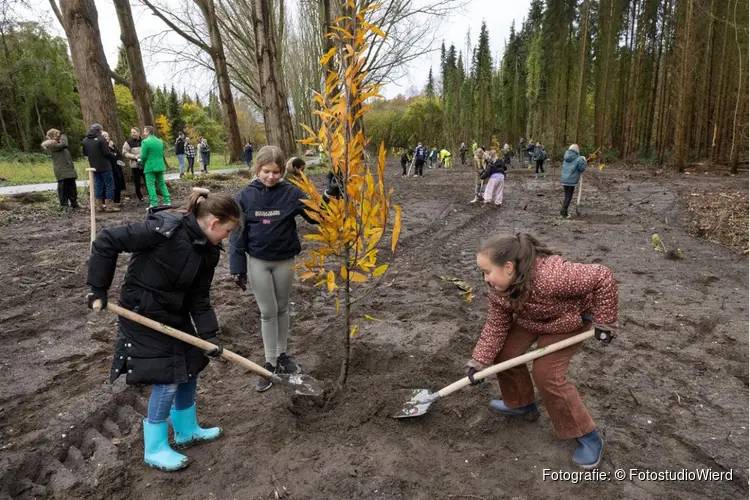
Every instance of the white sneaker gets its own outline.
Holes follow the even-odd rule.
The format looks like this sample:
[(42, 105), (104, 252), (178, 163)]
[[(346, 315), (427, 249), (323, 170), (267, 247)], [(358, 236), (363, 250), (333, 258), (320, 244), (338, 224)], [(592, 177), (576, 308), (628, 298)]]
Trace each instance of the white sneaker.
[(476, 196), (469, 202), (472, 203), (477, 203), (479, 200), (480, 199)]
[(416, 174), (412, 176), (415, 178), (420, 177), (417, 175), (419, 174)]

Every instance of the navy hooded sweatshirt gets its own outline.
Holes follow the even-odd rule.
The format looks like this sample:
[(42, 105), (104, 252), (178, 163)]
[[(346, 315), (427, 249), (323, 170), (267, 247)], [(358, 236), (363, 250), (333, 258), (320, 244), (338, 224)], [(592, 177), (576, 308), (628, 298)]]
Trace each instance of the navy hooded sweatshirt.
[(277, 261), (291, 258), (301, 253), (301, 246), (297, 233), (295, 217), (300, 215), (313, 224), (317, 223), (305, 213), (305, 205), (300, 201), (306, 197), (302, 190), (290, 183), (283, 181), (271, 188), (266, 187), (259, 179), (255, 179), (237, 195), (236, 200), (242, 209), (245, 220), (244, 227), (234, 232), (230, 239), (229, 261), (230, 275), (247, 274), (247, 260), (245, 254), (264, 261)]

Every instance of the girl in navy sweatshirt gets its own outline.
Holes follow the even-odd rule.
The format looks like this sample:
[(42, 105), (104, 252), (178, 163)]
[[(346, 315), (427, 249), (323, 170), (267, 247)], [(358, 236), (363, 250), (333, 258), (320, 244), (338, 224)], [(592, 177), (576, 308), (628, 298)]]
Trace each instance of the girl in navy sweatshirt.
[[(238, 194), (236, 199), (245, 217), (244, 227), (234, 233), (230, 239), (229, 264), (231, 273), (236, 283), (242, 290), (246, 290), (248, 276), (261, 313), (261, 329), (265, 354), (265, 368), (276, 373), (298, 373), (298, 366), (287, 356), (287, 343), (289, 328), (288, 306), (293, 280), (293, 269), (295, 258), (301, 251), (301, 246), (297, 233), (296, 216), (300, 215), (310, 222), (317, 223), (305, 214), (305, 205), (300, 201), (306, 196), (299, 188), (283, 180), (285, 172), (285, 160), (282, 150), (275, 146), (264, 146), (258, 153), (255, 165), (256, 178)], [(271, 388), (271, 382), (261, 377), (255, 388), (259, 393)]]

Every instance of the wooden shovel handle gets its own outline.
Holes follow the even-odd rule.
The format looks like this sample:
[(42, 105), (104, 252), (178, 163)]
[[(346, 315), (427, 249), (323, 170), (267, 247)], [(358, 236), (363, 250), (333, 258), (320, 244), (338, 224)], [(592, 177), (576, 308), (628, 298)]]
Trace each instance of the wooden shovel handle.
[[(595, 331), (592, 329), (564, 340), (535, 350), (501, 363), (494, 365), (474, 374), (473, 378), (477, 381), (506, 370), (523, 364), (548, 354), (565, 348), (583, 341), (594, 336)], [(442, 389), (437, 393), (441, 398), (446, 396), (471, 384), (471, 382), (467, 376)]]
[[(159, 332), (185, 342), (205, 351), (209, 351), (218, 347), (218, 346), (197, 337), (172, 328), (114, 304), (110, 303), (105, 308), (111, 312)], [(252, 372), (266, 379), (274, 379), (275, 377), (272, 373), (261, 366), (231, 351), (224, 349), (221, 355), (221, 357), (235, 363)], [(93, 308), (95, 312), (101, 310), (101, 301), (95, 301)]]
[(94, 176), (95, 168), (88, 168), (89, 184), (89, 193), (90, 215), (90, 240), (92, 244), (96, 238), (96, 230), (95, 207), (95, 185)]

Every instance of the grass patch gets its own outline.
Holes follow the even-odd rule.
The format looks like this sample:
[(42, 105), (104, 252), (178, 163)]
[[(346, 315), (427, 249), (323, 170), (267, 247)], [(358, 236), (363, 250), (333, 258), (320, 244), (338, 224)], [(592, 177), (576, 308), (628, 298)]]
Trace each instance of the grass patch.
[[(0, 185), (18, 185), (56, 182), (51, 158), (32, 153), (31, 154), (0, 158)], [(227, 158), (223, 153), (212, 154), (209, 170), (215, 170), (233, 168), (241, 168), (246, 166), (244, 162), (232, 163), (227, 163)], [(88, 160), (82, 157), (74, 161), (79, 180), (88, 180)], [(175, 154), (167, 154), (168, 172), (178, 172), (180, 167)], [(196, 158), (195, 169), (200, 169)]]

